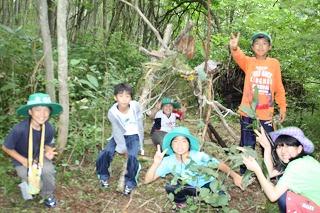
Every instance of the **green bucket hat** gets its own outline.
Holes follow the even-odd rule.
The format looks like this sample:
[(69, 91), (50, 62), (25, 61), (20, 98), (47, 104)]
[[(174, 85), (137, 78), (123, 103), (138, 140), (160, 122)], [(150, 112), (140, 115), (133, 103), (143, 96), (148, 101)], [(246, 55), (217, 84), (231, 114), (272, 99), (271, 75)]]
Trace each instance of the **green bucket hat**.
[(170, 104), (174, 107), (173, 108), (177, 109), (181, 108), (181, 106), (179, 102), (177, 102), (170, 98), (166, 97), (164, 97), (163, 99), (162, 97), (161, 106), (162, 107), (165, 105)]
[(173, 149), (172, 151), (171, 143), (174, 138), (178, 136), (183, 136), (189, 139), (190, 143), (190, 150), (200, 151), (200, 146), (197, 138), (191, 134), (188, 128), (184, 127), (177, 127), (173, 129), (173, 130), (166, 134), (163, 140), (162, 146), (162, 150), (168, 149), (167, 150), (166, 154), (170, 155), (174, 154)]
[(254, 33), (251, 39), (252, 41), (252, 46), (254, 42), (257, 38), (264, 38), (269, 41), (270, 46), (272, 42), (271, 36), (267, 33), (265, 32), (256, 32), (258, 33)]
[(51, 110), (51, 115), (55, 115), (59, 114), (62, 110), (62, 106), (60, 104), (51, 102), (51, 99), (49, 95), (44, 93), (33, 93), (35, 94), (31, 94), (28, 99), (27, 104), (25, 105), (20, 106), (17, 110), (17, 114), (20, 115), (24, 116), (28, 116), (28, 110), (36, 106), (45, 106), (50, 108)]

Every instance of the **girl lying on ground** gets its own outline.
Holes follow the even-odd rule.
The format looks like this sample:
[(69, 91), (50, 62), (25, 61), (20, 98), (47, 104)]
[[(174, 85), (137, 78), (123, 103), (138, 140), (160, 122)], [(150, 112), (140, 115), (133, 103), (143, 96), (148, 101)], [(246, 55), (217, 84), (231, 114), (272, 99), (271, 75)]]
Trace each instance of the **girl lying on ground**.
[(252, 157), (247, 157), (243, 156), (243, 161), (247, 168), (255, 173), (266, 196), (273, 202), (278, 201), (279, 208), (281, 213), (286, 212), (297, 212), (301, 213), (308, 212), (320, 212), (320, 183), (319, 179), (320, 175), (320, 163), (310, 155), (314, 150), (314, 145), (304, 134), (301, 129), (294, 127), (287, 127), (270, 133), (270, 136), (275, 145), (274, 147), (276, 156), (279, 160), (279, 162), (273, 165), (271, 153), (273, 151), (272, 147), (265, 134), (263, 128), (261, 128), (261, 134), (256, 131), (257, 135), (257, 141), (261, 144), (264, 149), (264, 160), (270, 177), (282, 175), (276, 185), (273, 185), (264, 175), (257, 161)]

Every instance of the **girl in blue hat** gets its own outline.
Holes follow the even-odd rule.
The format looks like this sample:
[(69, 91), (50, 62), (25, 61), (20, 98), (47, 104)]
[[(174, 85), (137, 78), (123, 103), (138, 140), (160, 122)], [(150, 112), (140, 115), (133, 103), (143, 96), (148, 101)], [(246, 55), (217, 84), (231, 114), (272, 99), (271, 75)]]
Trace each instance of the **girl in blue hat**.
[[(202, 166), (208, 165), (208, 163), (217, 164), (217, 168), (232, 177), (234, 182), (238, 187), (242, 188), (241, 183), (242, 177), (233, 171), (224, 163), (219, 161), (203, 152), (200, 152), (200, 146), (197, 138), (191, 134), (188, 128), (184, 127), (176, 127), (163, 138), (162, 148), (163, 152), (161, 152), (160, 145), (157, 145), (157, 151), (155, 154), (153, 163), (147, 172), (145, 178), (145, 183), (149, 183), (160, 177), (164, 177), (168, 174), (178, 175), (179, 179), (187, 183), (181, 190), (175, 190), (181, 187), (180, 185), (167, 185), (165, 188), (168, 194), (173, 193), (177, 208), (182, 208), (186, 206), (186, 202), (187, 196), (197, 196), (197, 188), (203, 187), (210, 188), (209, 186), (211, 182), (215, 181), (215, 177), (206, 178), (205, 175), (196, 173), (188, 168), (188, 164), (190, 164), (191, 160), (197, 165)], [(170, 156), (163, 157), (166, 153)]]
[[(264, 149), (264, 161), (270, 177), (281, 176), (275, 186), (264, 175), (260, 167), (254, 158), (250, 157), (243, 157), (243, 161), (247, 168), (255, 173), (267, 197), (273, 202), (278, 200), (279, 208), (281, 213), (288, 212), (297, 212), (301, 213), (310, 212), (320, 212), (320, 183), (319, 179), (320, 175), (320, 163), (310, 155), (314, 150), (314, 145), (304, 134), (302, 130), (296, 127), (287, 127), (270, 133), (274, 149), (274, 151), (265, 134), (266, 134), (261, 127), (261, 132), (255, 131), (257, 135), (257, 141), (261, 144)], [(272, 152), (274, 152), (277, 160), (273, 165)]]
[(51, 161), (57, 153), (53, 147), (54, 141), (54, 128), (48, 121), (51, 115), (57, 115), (62, 111), (62, 107), (60, 104), (51, 102), (50, 96), (48, 94), (40, 93), (35, 93), (30, 95), (27, 104), (22, 106), (17, 109), (17, 114), (27, 117), (15, 126), (14, 126), (6, 138), (2, 147), (4, 152), (10, 156), (14, 165), (18, 175), (22, 180), (20, 186), (24, 200), (32, 199), (32, 195), (39, 194), (44, 198), (44, 204), (48, 207), (56, 207), (56, 200), (54, 196), (55, 186), (55, 171), (54, 166)]

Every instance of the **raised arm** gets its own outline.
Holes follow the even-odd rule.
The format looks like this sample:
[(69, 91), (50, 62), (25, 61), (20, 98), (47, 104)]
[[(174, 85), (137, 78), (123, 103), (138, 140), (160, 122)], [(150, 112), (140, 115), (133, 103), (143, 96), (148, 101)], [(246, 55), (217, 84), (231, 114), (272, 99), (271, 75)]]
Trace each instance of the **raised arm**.
[(156, 173), (157, 168), (158, 168), (161, 163), (164, 156), (167, 151), (168, 150), (164, 150), (162, 153), (161, 150), (159, 143), (157, 146), (157, 150), (154, 156), (153, 164), (151, 166), (148, 170), (145, 176), (144, 183), (147, 184), (155, 180), (159, 177)]
[(248, 57), (243, 53), (239, 47), (239, 43), (240, 33), (233, 34), (232, 32), (231, 37), (229, 43), (230, 51), (233, 58), (237, 64), (238, 64), (242, 71), (246, 72), (247, 70), (247, 63)]
[(264, 162), (268, 171), (269, 177), (273, 177), (279, 175), (280, 173), (280, 172), (276, 170), (273, 164), (271, 151), (272, 153), (272, 148), (270, 143), (266, 136), (266, 134), (267, 134), (262, 126), (261, 127), (260, 132), (256, 130), (254, 130), (254, 131), (256, 135), (256, 140), (264, 149)]

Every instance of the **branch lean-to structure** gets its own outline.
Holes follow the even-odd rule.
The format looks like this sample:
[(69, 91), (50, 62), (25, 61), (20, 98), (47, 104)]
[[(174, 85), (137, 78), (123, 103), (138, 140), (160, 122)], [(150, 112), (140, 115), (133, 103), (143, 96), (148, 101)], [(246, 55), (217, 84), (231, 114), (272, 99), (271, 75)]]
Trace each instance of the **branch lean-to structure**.
[[(193, 23), (189, 21), (181, 32), (173, 42), (171, 42), (172, 26), (171, 24), (167, 25), (162, 38), (159, 32), (145, 16), (136, 4), (128, 2), (124, 0), (119, 0), (135, 9), (141, 17), (154, 33), (158, 41), (160, 46), (158, 50), (149, 50), (141, 46), (139, 50), (150, 57), (150, 62), (144, 63), (145, 74), (143, 78), (143, 84), (140, 84), (141, 86), (139, 102), (142, 107), (144, 112), (148, 112), (152, 108), (165, 92), (169, 90), (174, 85), (169, 83), (168, 79), (172, 79), (168, 76), (181, 76), (189, 80), (196, 82), (193, 86), (193, 94), (197, 97), (199, 105), (200, 119), (205, 120), (205, 126), (202, 132), (202, 142), (207, 132), (207, 127), (210, 120), (211, 110), (213, 110), (217, 114), (223, 125), (235, 141), (239, 141), (239, 137), (228, 124), (225, 118), (228, 115), (240, 116), (238, 114), (225, 107), (220, 103), (214, 100), (213, 86), (215, 73), (219, 73), (219, 67), (217, 66), (213, 69), (209, 69), (208, 64), (210, 52), (211, 32), (211, 13), (209, 12), (207, 17), (208, 25), (208, 29), (205, 48), (206, 55), (204, 68), (207, 78), (204, 82), (200, 80), (197, 72), (179, 59), (179, 53), (176, 47), (184, 36), (188, 35), (192, 29)], [(161, 91), (156, 92), (157, 85), (162, 85)], [(208, 8), (210, 8), (210, 0), (207, 3)], [(206, 111), (204, 110), (206, 106), (208, 106)]]

